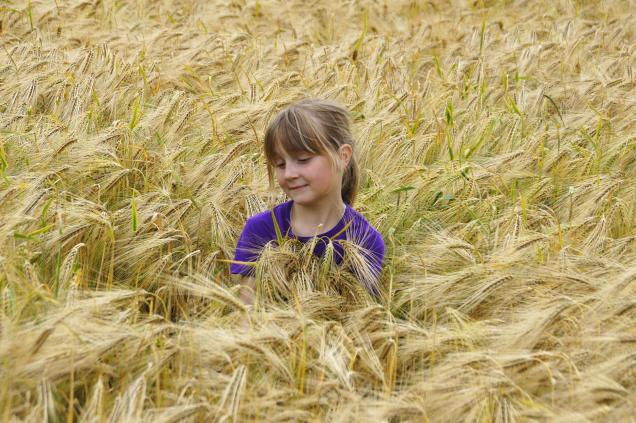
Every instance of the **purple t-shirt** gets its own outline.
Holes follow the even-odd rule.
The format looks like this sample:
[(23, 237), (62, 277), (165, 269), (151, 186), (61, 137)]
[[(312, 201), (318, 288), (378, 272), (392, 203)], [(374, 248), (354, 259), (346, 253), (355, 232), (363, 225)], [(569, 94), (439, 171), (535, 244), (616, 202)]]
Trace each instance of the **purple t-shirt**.
[[(327, 232), (317, 235), (319, 239), (314, 249), (314, 254), (320, 257), (323, 255), (329, 239), (337, 235), (333, 240), (334, 254), (334, 260), (339, 266), (342, 262), (344, 255), (343, 247), (338, 240), (347, 240), (360, 246), (371, 272), (374, 276), (373, 281), (368, 281), (366, 285), (373, 295), (378, 295), (377, 280), (380, 273), (384, 257), (385, 248), (384, 241), (380, 233), (368, 223), (364, 217), (347, 204), (344, 215), (336, 225)], [(257, 262), (261, 250), (268, 242), (277, 240), (276, 231), (272, 218), (271, 209), (252, 216), (248, 219), (240, 236), (237, 245), (234, 260), (244, 262)], [(290, 225), (290, 218), (293, 201), (291, 200), (274, 207), (273, 212), (283, 236), (294, 237), (303, 242), (309, 241), (312, 237), (295, 236)], [(253, 266), (236, 263), (232, 263), (230, 269), (231, 273), (247, 276), (254, 276)], [(357, 269), (352, 269), (355, 275)], [(344, 231), (345, 225), (349, 225)]]

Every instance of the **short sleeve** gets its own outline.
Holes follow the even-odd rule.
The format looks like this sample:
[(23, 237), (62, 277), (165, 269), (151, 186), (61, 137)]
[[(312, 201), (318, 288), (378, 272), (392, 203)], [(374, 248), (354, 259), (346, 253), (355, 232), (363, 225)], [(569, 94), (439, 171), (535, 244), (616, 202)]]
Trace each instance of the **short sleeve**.
[(368, 286), (370, 293), (375, 296), (379, 296), (379, 278), (380, 276), (385, 254), (385, 245), (384, 240), (380, 233), (375, 230), (371, 230), (369, 236), (364, 241), (362, 246), (366, 261), (368, 265), (371, 276)]
[(254, 219), (248, 219), (238, 240), (234, 258), (235, 263), (231, 263), (230, 269), (230, 273), (246, 276), (254, 276), (254, 267), (255, 266), (243, 263), (255, 263), (258, 259), (263, 246), (263, 241), (261, 236), (257, 233), (256, 226)]
[(370, 294), (377, 297), (380, 293), (379, 284), (379, 280), (384, 260), (385, 252), (385, 244), (382, 235), (364, 220), (361, 224), (357, 225), (352, 229), (348, 235), (348, 240), (357, 246), (357, 250), (360, 254), (361, 258), (365, 258), (363, 262), (357, 261), (352, 256), (349, 260), (349, 269), (364, 286)]
[(366, 257), (370, 267), (373, 271), (375, 275), (376, 279), (379, 278), (384, 260), (385, 252), (385, 245), (384, 240), (380, 233), (374, 230), (371, 235), (368, 239), (366, 243), (365, 248), (368, 253), (367, 257)]

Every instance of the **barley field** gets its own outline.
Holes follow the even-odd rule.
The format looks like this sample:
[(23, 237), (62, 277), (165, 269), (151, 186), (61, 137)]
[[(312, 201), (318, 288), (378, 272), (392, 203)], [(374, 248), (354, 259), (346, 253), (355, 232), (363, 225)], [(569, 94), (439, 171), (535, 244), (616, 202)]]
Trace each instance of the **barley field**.
[[(634, 1), (400, 0), (299, 1), (248, 0), (3, 0), (0, 11), (0, 421), (71, 422), (281, 421), (492, 422), (635, 422), (636, 417), (636, 18)], [(228, 269), (245, 218), (285, 200), (279, 188), (269, 185), (262, 148), (263, 129), (282, 107), (305, 96), (333, 99), (351, 110), (362, 179), (356, 207), (384, 236), (387, 248), (380, 299), (369, 298), (354, 278), (291, 241), (265, 250), (257, 266), (259, 302), (252, 310), (242, 305)]]

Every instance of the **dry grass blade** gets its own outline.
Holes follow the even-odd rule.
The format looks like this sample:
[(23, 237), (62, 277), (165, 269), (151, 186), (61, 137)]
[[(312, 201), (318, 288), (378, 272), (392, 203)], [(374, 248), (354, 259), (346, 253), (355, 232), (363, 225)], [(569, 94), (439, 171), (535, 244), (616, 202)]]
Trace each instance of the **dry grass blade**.
[[(618, 0), (506, 2), (459, 0), (451, 4), (410, 0), (338, 2), (189, 0), (128, 2), (47, 1), (2, 2), (0, 17), (0, 408), (3, 421), (464, 421), (633, 421), (635, 398), (636, 289), (636, 136), (633, 57), (636, 21), (631, 5)], [(336, 247), (328, 245), (324, 258), (313, 257), (313, 245), (289, 240), (266, 246), (255, 266), (257, 302), (251, 309), (242, 303), (228, 268), (246, 218), (286, 200), (280, 190), (270, 188), (262, 150), (263, 131), (283, 106), (306, 96), (338, 101), (351, 111), (361, 181), (355, 206), (385, 238), (385, 265), (379, 276), (366, 266), (368, 251), (346, 242), (344, 264), (339, 267)]]
[(218, 406), (217, 421), (222, 422), (228, 421), (235, 422), (239, 421), (238, 414), (241, 400), (244, 393), (244, 389), (246, 380), (246, 367), (241, 364), (234, 372), (228, 384), (223, 393)]

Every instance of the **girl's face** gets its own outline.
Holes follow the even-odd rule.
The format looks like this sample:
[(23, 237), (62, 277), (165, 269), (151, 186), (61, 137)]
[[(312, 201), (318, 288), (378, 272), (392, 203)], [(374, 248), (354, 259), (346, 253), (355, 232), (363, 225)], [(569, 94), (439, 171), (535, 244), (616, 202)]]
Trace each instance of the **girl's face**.
[(337, 158), (339, 166), (334, 166), (328, 156), (308, 153), (289, 154), (284, 151), (277, 150), (277, 157), (274, 163), (277, 182), (286, 194), (296, 203), (307, 206), (317, 205), (323, 202), (339, 201), (341, 197), (342, 174), (351, 157), (351, 147), (343, 144), (340, 148)]

